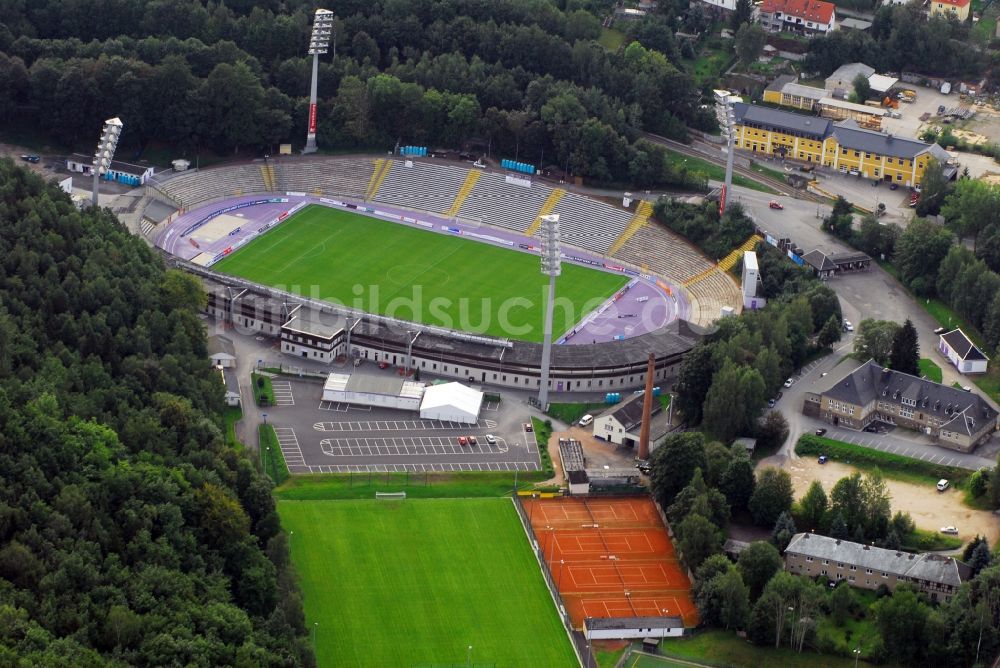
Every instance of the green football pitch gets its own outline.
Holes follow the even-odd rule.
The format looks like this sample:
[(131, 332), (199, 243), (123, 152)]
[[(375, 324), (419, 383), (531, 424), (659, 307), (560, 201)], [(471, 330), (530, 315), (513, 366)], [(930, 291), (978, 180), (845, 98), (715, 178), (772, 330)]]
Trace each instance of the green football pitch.
[[(463, 331), (541, 342), (548, 279), (540, 273), (540, 260), (536, 255), (312, 204), (282, 224), (215, 265), (214, 269), (259, 283), (357, 308), (364, 311)], [(553, 332), (556, 339), (628, 282), (626, 277), (578, 265), (564, 264), (557, 282)]]
[(483, 667), (545, 666), (554, 667), (578, 665), (510, 499), (430, 499), (335, 501), (279, 501), (278, 508), (285, 531), (290, 532), (292, 555), (304, 599), (307, 625), (314, 634), (319, 668), (338, 666), (376, 667), (465, 666), (471, 654), (471, 665)]

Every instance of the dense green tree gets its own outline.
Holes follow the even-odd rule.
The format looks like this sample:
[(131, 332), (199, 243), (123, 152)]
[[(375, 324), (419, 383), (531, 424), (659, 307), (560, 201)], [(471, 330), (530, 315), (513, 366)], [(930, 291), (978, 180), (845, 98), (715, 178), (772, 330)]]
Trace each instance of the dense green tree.
[(756, 447), (765, 452), (769, 452), (778, 448), (786, 442), (789, 432), (788, 421), (780, 411), (770, 410), (758, 422), (754, 433), (757, 440)]
[(737, 445), (733, 447), (732, 458), (721, 479), (719, 485), (720, 489), (725, 495), (732, 508), (738, 510), (746, 509), (754, 490), (756, 481), (753, 464), (746, 452), (741, 446)]
[(769, 543), (764, 541), (753, 541), (740, 554), (738, 561), (738, 568), (748, 589), (750, 600), (755, 601), (761, 595), (766, 584), (782, 567), (783, 563), (781, 556), (777, 549)]
[(865, 319), (859, 323), (855, 337), (854, 346), (854, 354), (857, 359), (862, 361), (873, 360), (881, 366), (888, 366), (893, 345), (901, 326), (895, 322), (883, 320)]
[(689, 424), (696, 425), (701, 423), (703, 406), (714, 376), (714, 367), (711, 350), (705, 343), (699, 343), (685, 357), (680, 368), (675, 399), (675, 407), (682, 415)]
[(920, 376), (919, 363), (919, 344), (916, 329), (908, 318), (897, 331), (892, 340), (889, 358), (889, 367), (897, 371), (916, 376)]
[(707, 468), (705, 472), (705, 481), (710, 487), (717, 488), (732, 459), (732, 451), (720, 442), (713, 441), (706, 444), (705, 450), (706, 454)]
[(829, 347), (840, 340), (842, 325), (836, 318), (831, 316), (826, 322), (821, 329), (816, 342), (823, 347)]
[(771, 542), (778, 550), (783, 552), (787, 547), (791, 540), (798, 531), (793, 518), (789, 511), (783, 511), (778, 517), (774, 525), (771, 536)]
[(707, 468), (703, 434), (696, 432), (669, 434), (660, 447), (655, 450), (650, 457), (651, 471), (651, 492), (663, 507), (670, 506), (679, 492), (689, 484), (696, 470)]
[(798, 515), (805, 530), (820, 533), (825, 526), (824, 522), (828, 507), (828, 499), (820, 481), (814, 480), (805, 494), (799, 502)]
[(852, 587), (845, 582), (841, 582), (836, 587), (831, 594), (829, 602), (830, 615), (834, 622), (838, 626), (842, 626), (853, 612), (857, 604), (852, 593)]
[(773, 526), (780, 514), (791, 509), (793, 499), (791, 478), (785, 470), (769, 467), (761, 470), (758, 475), (755, 491), (751, 497), (748, 506), (755, 523), (759, 526), (768, 527)]
[(953, 243), (951, 233), (923, 219), (915, 219), (902, 234), (896, 244), (894, 261), (899, 269), (903, 282), (920, 295), (929, 295), (933, 293), (937, 280), (938, 269)]
[(678, 543), (685, 565), (692, 570), (696, 570), (708, 557), (721, 551), (723, 537), (719, 529), (710, 520), (699, 514), (691, 514), (676, 527), (680, 538)]
[(852, 97), (854, 102), (861, 104), (865, 103), (871, 95), (871, 86), (867, 76), (860, 73), (852, 80), (853, 93)]
[(941, 212), (950, 227), (960, 239), (968, 238), (972, 239), (974, 248), (981, 232), (989, 226), (1000, 222), (1000, 188), (981, 180), (959, 179), (941, 207)]
[(737, 30), (734, 41), (734, 47), (738, 58), (743, 65), (747, 66), (755, 62), (761, 54), (766, 43), (766, 35), (762, 27), (755, 23), (743, 23)]
[(881, 638), (884, 645), (887, 659), (911, 666), (918, 662), (924, 645), (923, 637), (929, 609), (917, 596), (915, 592), (905, 583), (897, 586), (892, 596), (880, 599), (872, 607)]
[(714, 376), (711, 387), (706, 397), (703, 413), (703, 420), (706, 428), (721, 440), (728, 441), (741, 434), (750, 433), (756, 417), (764, 406), (766, 400), (764, 381), (758, 370), (745, 366), (739, 366), (727, 361)]

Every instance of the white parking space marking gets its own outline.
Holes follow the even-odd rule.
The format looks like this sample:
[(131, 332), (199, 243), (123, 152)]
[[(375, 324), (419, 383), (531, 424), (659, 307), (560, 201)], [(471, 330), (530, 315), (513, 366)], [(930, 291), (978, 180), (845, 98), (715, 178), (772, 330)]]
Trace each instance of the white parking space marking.
[(288, 466), (299, 466), (306, 465), (299, 443), (295, 434), (294, 429), (286, 427), (274, 427), (274, 431), (280, 448), (285, 461)]
[(483, 403), (483, 409), (489, 411), (498, 411), (500, 406), (500, 401), (487, 401)]
[(512, 462), (492, 463), (493, 469), (489, 463), (442, 463), (420, 464), (374, 464), (352, 465), (323, 465), (301, 466), (302, 471), (297, 472), (322, 473), (356, 473), (423, 472), (504, 470), (509, 471), (536, 471), (541, 469), (536, 462), (524, 461)]
[(290, 382), (286, 381), (272, 380), (272, 387), (276, 406), (294, 406), (295, 404)]
[[(313, 429), (317, 431), (334, 432), (360, 431), (365, 432), (438, 430), (460, 430), (464, 431), (494, 429), (498, 423), (492, 420), (480, 420), (474, 424), (468, 424), (434, 420), (407, 420), (405, 421), (349, 421), (320, 422), (314, 423)], [(323, 408), (321, 403), (321, 410), (340, 410), (335, 408)], [(339, 404), (331, 404), (335, 406)]]
[(322, 439), (319, 444), (324, 454), (334, 457), (355, 456), (385, 456), (390, 455), (409, 456), (461, 454), (470, 456), (503, 453), (509, 451), (506, 442), (499, 438), (495, 445), (487, 444), (484, 439), (475, 445), (459, 445), (456, 439), (436, 436), (432, 437), (370, 438), (359, 439), (345, 438)]

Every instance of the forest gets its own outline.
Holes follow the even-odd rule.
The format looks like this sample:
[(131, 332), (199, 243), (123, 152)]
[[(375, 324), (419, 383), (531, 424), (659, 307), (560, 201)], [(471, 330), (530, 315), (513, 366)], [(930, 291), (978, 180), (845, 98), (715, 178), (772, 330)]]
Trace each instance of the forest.
[(166, 269), (152, 251), (118, 224), (108, 210), (79, 212), (60, 189), (2, 158), (0, 171), (0, 664), (24, 666), (313, 666), (301, 602), (268, 481), (243, 453), (226, 444), (221, 427), (223, 386), (206, 357), (204, 326), (196, 314), (205, 294), (191, 277)]
[[(598, 44), (602, 24), (586, 1), (561, 6), (545, 0), (391, 0), (336, 2), (335, 45), (321, 60), (319, 76), (319, 145), (327, 150), (390, 149), (398, 143), (471, 149), (548, 166), (599, 181), (638, 181), (639, 186), (676, 178), (640, 139), (643, 131), (684, 138), (687, 126), (712, 128), (715, 117), (701, 107), (691, 77), (655, 46), (672, 50), (672, 42), (640, 30), (641, 40), (614, 51)], [(269, 151), (279, 142), (304, 140), (312, 57), (306, 55), (314, 4), (296, 0), (280, 3), (114, 0), (48, 1), (17, 4), (2, 13), (0, 28), (0, 121), (46, 117), (51, 138), (65, 145), (89, 145), (104, 118), (117, 115), (126, 121), (123, 142), (136, 156), (153, 140), (192, 154), (208, 150), (224, 155), (246, 147)], [(606, 12), (611, 3), (593, 3)]]

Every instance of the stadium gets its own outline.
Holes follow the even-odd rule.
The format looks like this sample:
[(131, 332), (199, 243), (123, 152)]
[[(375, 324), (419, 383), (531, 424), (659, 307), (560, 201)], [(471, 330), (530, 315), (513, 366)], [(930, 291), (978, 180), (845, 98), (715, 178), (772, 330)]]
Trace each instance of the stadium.
[(286, 157), (248, 164), (166, 173), (148, 181), (136, 209), (142, 232), (178, 266), (203, 277), (209, 294), (207, 311), (236, 327), (280, 338), (282, 353), (327, 362), (345, 358), (348, 348), (357, 357), (499, 386), (537, 388), (540, 380), (544, 275), (539, 272), (539, 218), (550, 213), (559, 215), (563, 268), (557, 283), (551, 386), (552, 391), (593, 391), (641, 385), (649, 352), (655, 354), (657, 382), (674, 376), (680, 360), (718, 316), (742, 310), (740, 289), (725, 272), (726, 259), (717, 265), (652, 218), (652, 206), (641, 199), (630, 204), (584, 196), (538, 177), (436, 158)]

